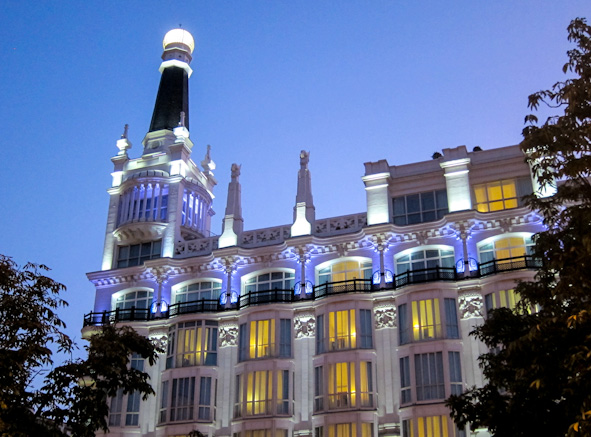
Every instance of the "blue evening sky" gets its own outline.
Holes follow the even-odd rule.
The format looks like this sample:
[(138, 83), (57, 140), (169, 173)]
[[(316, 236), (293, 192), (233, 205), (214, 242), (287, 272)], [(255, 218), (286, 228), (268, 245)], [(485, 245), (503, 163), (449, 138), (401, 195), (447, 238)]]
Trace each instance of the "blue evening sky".
[(196, 39), (190, 86), (190, 121), (194, 160), (200, 162), (210, 143), (218, 181), (212, 232), (220, 233), (231, 163), (242, 164), (243, 213), (246, 230), (291, 223), (300, 150), (308, 150), (317, 218), (323, 218), (364, 211), (363, 162), (385, 159), (392, 165), (429, 159), (433, 152), (460, 145), (494, 148), (519, 143), (529, 94), (561, 80), (567, 49), (566, 28), (571, 18), (591, 16), (591, 1), (479, 1), (319, 0), (67, 1), (5, 0), (0, 11), (0, 66), (1, 185), (4, 189), (0, 251), (22, 264), (28, 260), (52, 266), (51, 276), (67, 285), (70, 310), (62, 312), (70, 334), (78, 339), (84, 313), (93, 309), (94, 291), (84, 274), (100, 268), (112, 167), (111, 160), (125, 123), (130, 124), (131, 157), (141, 155), (141, 141), (148, 128), (158, 85), (162, 37), (181, 23)]

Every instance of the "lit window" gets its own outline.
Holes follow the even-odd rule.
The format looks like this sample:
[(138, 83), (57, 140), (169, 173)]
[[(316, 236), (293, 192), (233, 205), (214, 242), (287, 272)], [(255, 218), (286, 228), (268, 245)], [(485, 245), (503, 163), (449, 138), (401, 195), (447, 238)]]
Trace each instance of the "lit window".
[(127, 292), (117, 297), (114, 303), (115, 309), (124, 310), (129, 310), (133, 308), (137, 310), (142, 310), (147, 311), (150, 307), (152, 303), (153, 297), (153, 292), (148, 290), (139, 290), (137, 291), (133, 291)]
[(272, 290), (292, 290), (294, 283), (294, 271), (275, 271), (253, 276), (247, 279), (244, 283), (244, 293), (267, 291)]
[(417, 432), (413, 434), (411, 425), (411, 437), (449, 437), (448, 424), (448, 416), (428, 416), (426, 417), (417, 417)]
[(520, 298), (519, 294), (512, 289), (508, 290), (501, 290), (497, 292), (488, 294), (485, 297), (485, 306), (487, 313), (494, 309), (501, 308), (501, 307), (505, 308), (514, 309)]
[(448, 353), (450, 374), (451, 392), (452, 395), (460, 395), (463, 391), (461, 371), (460, 353), (455, 351), (451, 351)]
[(440, 317), (439, 299), (429, 299), (412, 302), (412, 317), (413, 341), (428, 340), (442, 337), (441, 316)]
[(414, 356), (416, 387), (416, 395), (417, 401), (440, 399), (445, 399), (443, 368), (443, 361), (441, 352), (434, 353), (416, 354)]
[(221, 288), (221, 283), (213, 281), (201, 281), (182, 287), (175, 292), (175, 303), (193, 302), (203, 300), (219, 300)]
[(442, 218), (448, 211), (447, 193), (446, 190), (433, 191), (399, 197), (393, 199), (393, 207), (394, 215), (393, 220), (395, 225), (406, 225), (434, 221)]
[(167, 217), (168, 191), (168, 184), (149, 183), (147, 184), (141, 184), (129, 189), (122, 194), (120, 198), (119, 204), (117, 226), (130, 222), (145, 221), (166, 221)]
[[(371, 362), (362, 362), (357, 364), (354, 362), (342, 362), (328, 365), (328, 409), (344, 409), (356, 407), (372, 407), (374, 402), (373, 383), (373, 371)], [(318, 367), (316, 373), (316, 393), (321, 393), (322, 387), (318, 385), (322, 383), (322, 371), (323, 367)], [(318, 409), (322, 409), (323, 404), (320, 394), (316, 394), (315, 396)], [(356, 374), (356, 368), (360, 370)]]
[(365, 279), (370, 280), (372, 276), (372, 265), (371, 261), (366, 261), (348, 260), (332, 264), (324, 268), (318, 269), (318, 284), (337, 282), (355, 279)]
[(161, 257), (161, 240), (156, 241), (126, 246), (118, 246), (117, 268), (123, 268), (141, 265), (146, 261), (159, 258)]
[(355, 362), (346, 362), (342, 363), (329, 364), (328, 391), (329, 409), (350, 408), (356, 405), (356, 395), (355, 366)]
[(202, 365), (210, 366), (217, 365), (217, 338), (218, 334), (217, 321), (196, 321), (181, 323), (169, 328), (169, 338), (167, 348), (166, 368), (179, 367), (184, 367)]
[(479, 255), (481, 264), (482, 263), (490, 262), (496, 259), (498, 263), (509, 262), (511, 259), (533, 254), (534, 244), (530, 236), (526, 237), (520, 236), (511, 236), (506, 238), (497, 239), (489, 243), (485, 244), (479, 246)]
[(396, 258), (396, 274), (399, 275), (409, 271), (414, 272), (426, 269), (432, 269), (438, 267), (449, 268), (453, 268), (455, 264), (454, 253), (453, 249), (427, 249), (423, 250), (417, 250), (405, 255)]
[(521, 198), (526, 195), (532, 193), (531, 179), (527, 178), (521, 178), (519, 179), (504, 180), (476, 185), (474, 187), (474, 193), (476, 201), (476, 209), (480, 212), (490, 212), (513, 208), (515, 208), (522, 205)]
[(262, 320), (252, 321), (248, 324), (241, 324), (239, 328), (239, 361), (243, 361), (249, 359), (256, 359), (274, 357), (287, 358), (291, 357), (291, 319), (280, 319), (279, 326), (279, 344), (276, 343), (276, 326), (275, 319)]
[(344, 311), (329, 312), (329, 340), (330, 350), (338, 350), (356, 348), (355, 310), (344, 310)]
[[(237, 376), (237, 389), (235, 409), (235, 417), (251, 416), (256, 415), (285, 415), (289, 414), (289, 370), (280, 370), (274, 371), (268, 370), (251, 372)], [(276, 397), (274, 397), (274, 384), (276, 387)]]
[[(341, 424), (328, 425), (328, 437), (373, 437), (373, 425), (370, 423), (363, 423), (359, 424), (355, 423), (341, 423)], [(359, 432), (357, 431), (359, 428)]]
[(271, 356), (275, 348), (275, 320), (273, 319), (268, 320), (250, 321), (250, 331), (249, 354), (250, 358), (262, 358)]

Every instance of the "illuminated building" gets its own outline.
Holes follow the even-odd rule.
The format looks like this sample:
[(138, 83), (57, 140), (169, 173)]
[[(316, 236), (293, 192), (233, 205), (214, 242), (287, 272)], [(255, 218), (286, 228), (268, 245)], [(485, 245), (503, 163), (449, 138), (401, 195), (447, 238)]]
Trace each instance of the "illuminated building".
[(454, 436), (467, 434), (454, 428), (443, 400), (483, 380), (476, 359), (486, 349), (468, 334), (493, 307), (513, 306), (519, 298), (513, 291), (516, 280), (532, 278), (537, 261), (530, 256), (532, 234), (542, 229), (541, 217), (522, 205), (521, 196), (533, 192), (532, 175), (518, 146), (468, 152), (464, 146), (443, 150), (442, 156), (412, 164), (392, 166), (385, 160), (365, 163), (366, 212), (346, 216), (316, 219), (306, 152), (301, 151), (293, 223), (262, 229), (244, 231), (241, 207), (240, 167), (232, 163), (221, 236), (210, 235), (215, 166), (208, 149), (198, 151), (204, 158), (199, 165), (190, 158), (198, 152), (189, 138), (188, 93), (193, 37), (179, 28), (165, 35), (161, 79), (150, 129), (143, 141), (143, 154), (134, 160), (126, 153), (131, 146), (126, 133), (117, 142), (103, 257), (102, 270), (87, 275), (96, 287), (95, 307), (85, 318), (85, 336), (106, 322), (127, 324), (166, 347), (156, 366), (149, 368), (135, 356), (131, 364), (148, 372), (157, 395), (142, 403), (134, 393), (111, 398), (110, 428), (113, 436), (182, 436), (196, 429), (207, 436), (252, 437)]

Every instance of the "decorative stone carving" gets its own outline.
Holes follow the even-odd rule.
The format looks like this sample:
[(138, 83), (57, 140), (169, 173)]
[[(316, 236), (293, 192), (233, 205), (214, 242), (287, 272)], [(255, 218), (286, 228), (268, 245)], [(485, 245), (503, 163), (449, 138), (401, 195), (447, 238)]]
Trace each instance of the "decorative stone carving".
[(315, 335), (315, 319), (313, 315), (306, 314), (306, 315), (297, 316), (294, 320), (295, 337), (298, 338), (311, 337)]
[(467, 294), (459, 296), (458, 300), (461, 320), (462, 319), (478, 318), (483, 317), (483, 300), (481, 295), (477, 294)]
[(229, 324), (220, 326), (219, 331), (219, 341), (220, 347), (233, 346), (237, 346), (238, 334), (239, 330), (237, 325), (233, 324)]
[(158, 327), (160, 328), (151, 329), (149, 333), (148, 337), (157, 349), (159, 349), (160, 353), (166, 353), (166, 350), (168, 342), (168, 328)]
[(391, 328), (396, 327), (396, 306), (384, 306), (374, 308), (374, 312), (375, 326), (376, 329)]

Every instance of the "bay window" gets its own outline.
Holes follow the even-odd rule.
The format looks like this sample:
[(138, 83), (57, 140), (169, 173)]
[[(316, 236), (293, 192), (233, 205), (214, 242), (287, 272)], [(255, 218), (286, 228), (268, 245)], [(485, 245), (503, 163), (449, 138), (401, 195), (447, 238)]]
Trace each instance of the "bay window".
[(197, 366), (202, 365), (209, 366), (213, 366), (217, 365), (217, 349), (218, 325), (217, 321), (203, 320), (180, 323), (169, 328), (169, 338), (167, 348), (166, 368)]

